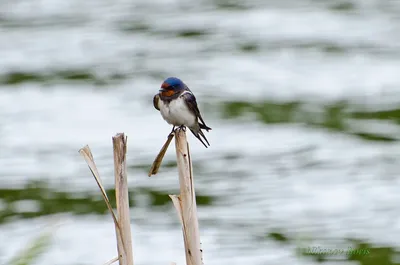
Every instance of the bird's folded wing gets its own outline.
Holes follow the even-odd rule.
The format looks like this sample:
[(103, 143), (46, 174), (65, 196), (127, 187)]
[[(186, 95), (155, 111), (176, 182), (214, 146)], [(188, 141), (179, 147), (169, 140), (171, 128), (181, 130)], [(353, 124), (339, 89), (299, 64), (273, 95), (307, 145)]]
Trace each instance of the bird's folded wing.
[[(200, 120), (202, 124), (206, 127), (205, 123), (202, 117), (198, 108), (197, 102), (195, 96), (191, 93), (185, 93), (181, 96), (183, 96), (188, 107)], [(209, 129), (211, 129), (210, 127)]]
[(156, 94), (153, 98), (153, 105), (155, 108), (156, 109), (159, 111), (160, 111), (159, 104), (159, 99), (160, 101), (159, 94)]

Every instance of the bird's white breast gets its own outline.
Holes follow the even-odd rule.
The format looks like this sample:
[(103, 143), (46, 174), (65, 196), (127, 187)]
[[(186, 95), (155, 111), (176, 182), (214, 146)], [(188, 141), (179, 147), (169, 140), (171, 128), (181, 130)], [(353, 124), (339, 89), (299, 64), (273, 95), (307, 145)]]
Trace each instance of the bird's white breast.
[(196, 122), (196, 116), (192, 113), (190, 111), (186, 104), (185, 99), (181, 96), (176, 99), (171, 101), (169, 104), (165, 103), (161, 100), (159, 102), (160, 111), (163, 118), (165, 120), (170, 124), (177, 126), (184, 125), (190, 127), (192, 127)]

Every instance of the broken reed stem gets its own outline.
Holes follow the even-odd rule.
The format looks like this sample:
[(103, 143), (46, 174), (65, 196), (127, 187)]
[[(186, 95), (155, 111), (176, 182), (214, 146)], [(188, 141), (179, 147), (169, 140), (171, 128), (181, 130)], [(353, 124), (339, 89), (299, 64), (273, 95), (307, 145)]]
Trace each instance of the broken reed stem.
[(133, 257), (131, 233), (129, 204), (129, 197), (127, 180), (126, 163), (127, 141), (127, 137), (123, 133), (119, 133), (112, 138), (113, 143), (114, 161), (115, 188), (116, 196), (117, 218), (120, 229), (120, 233), (117, 233), (117, 243), (119, 258), (119, 265), (133, 265)]
[(119, 260), (119, 258), (117, 257), (109, 261), (102, 265), (110, 265)]
[(90, 149), (87, 145), (78, 151), (84, 158), (101, 191), (104, 200), (112, 216), (115, 226), (117, 241), (118, 257), (111, 260), (106, 263), (108, 265), (118, 260), (120, 265), (133, 265), (133, 257), (129, 208), (129, 198), (127, 181), (126, 166), (127, 137), (122, 133), (113, 137), (114, 166), (115, 172), (115, 184), (117, 207), (117, 213), (118, 217), (115, 215), (104, 188)]
[(157, 174), (160, 166), (161, 166), (162, 160), (168, 148), (170, 143), (172, 140), (174, 136), (174, 132), (173, 132), (169, 134), (167, 140), (164, 144), (159, 153), (155, 159), (149, 172), (148, 176), (150, 177), (153, 175)]
[(177, 130), (175, 133), (175, 143), (180, 186), (180, 196), (173, 195), (169, 195), (178, 213), (182, 226), (186, 258), (186, 265), (202, 265), (202, 252), (200, 242), (199, 228), (197, 214), (197, 208), (193, 177), (192, 168), (192, 164), (190, 156), (189, 147), (186, 137), (186, 132), (183, 130)]
[[(85, 146), (79, 150), (79, 152), (85, 160), (100, 190), (107, 207), (110, 212), (114, 222), (117, 241), (118, 257), (114, 258), (103, 265), (109, 265), (119, 260), (119, 265), (133, 265), (133, 256), (131, 230), (129, 208), (129, 199), (128, 184), (126, 168), (127, 137), (122, 133), (118, 133), (112, 138), (113, 142), (114, 161), (115, 193), (117, 204), (117, 213), (118, 217), (115, 215), (101, 180), (100, 176), (93, 158), (92, 152), (88, 145)], [(154, 162), (152, 172), (156, 174), (170, 142), (175, 135), (171, 133), (156, 159)], [(178, 196), (171, 195), (170, 196), (176, 207), (180, 209)], [(184, 224), (181, 210), (178, 210), (182, 225)], [(190, 249), (195, 249), (193, 248), (186, 248), (186, 242), (184, 247), (191, 253)], [(186, 134), (183, 134), (185, 144), (186, 142)], [(194, 200), (194, 208), (196, 208), (196, 200)], [(185, 228), (184, 231), (184, 240), (187, 241), (185, 235)], [(197, 265), (202, 263), (186, 263)], [(190, 163), (190, 176), (191, 174), (191, 161)], [(186, 144), (187, 152), (188, 155), (188, 146)], [(188, 255), (186, 253), (186, 259), (188, 259)], [(172, 265), (176, 265), (176, 263), (172, 263)], [(197, 222), (197, 215), (196, 217), (196, 224)]]
[(111, 214), (116, 227), (116, 233), (119, 233), (120, 228), (119, 227), (118, 221), (116, 215), (115, 215), (109, 200), (105, 190), (102, 184), (101, 178), (96, 166), (90, 147), (87, 145), (85, 146), (79, 150), (79, 152), (84, 158), (100, 190), (107, 207)]

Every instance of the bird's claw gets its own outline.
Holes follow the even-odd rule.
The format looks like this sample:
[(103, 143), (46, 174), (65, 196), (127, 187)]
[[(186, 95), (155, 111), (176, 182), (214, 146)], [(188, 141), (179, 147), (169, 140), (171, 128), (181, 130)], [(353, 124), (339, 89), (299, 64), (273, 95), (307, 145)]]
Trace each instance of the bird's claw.
[(177, 132), (181, 130), (185, 131), (186, 133), (186, 126), (184, 125), (180, 125), (182, 126), (178, 126), (179, 127), (175, 128), (176, 126), (174, 126), (171, 133), (173, 132)]
[(186, 126), (184, 125), (180, 125), (182, 126), (173, 126), (173, 127), (169, 135), (173, 135), (177, 132), (181, 130), (184, 130), (182, 131), (186, 132)]

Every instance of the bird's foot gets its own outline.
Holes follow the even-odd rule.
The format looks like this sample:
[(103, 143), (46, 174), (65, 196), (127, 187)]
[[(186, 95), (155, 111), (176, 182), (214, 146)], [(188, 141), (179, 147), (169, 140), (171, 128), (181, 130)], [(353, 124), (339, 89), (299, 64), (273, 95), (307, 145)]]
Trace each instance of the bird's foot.
[(184, 125), (180, 125), (182, 126), (179, 126), (177, 130), (184, 130), (182, 131), (186, 132), (186, 126)]

